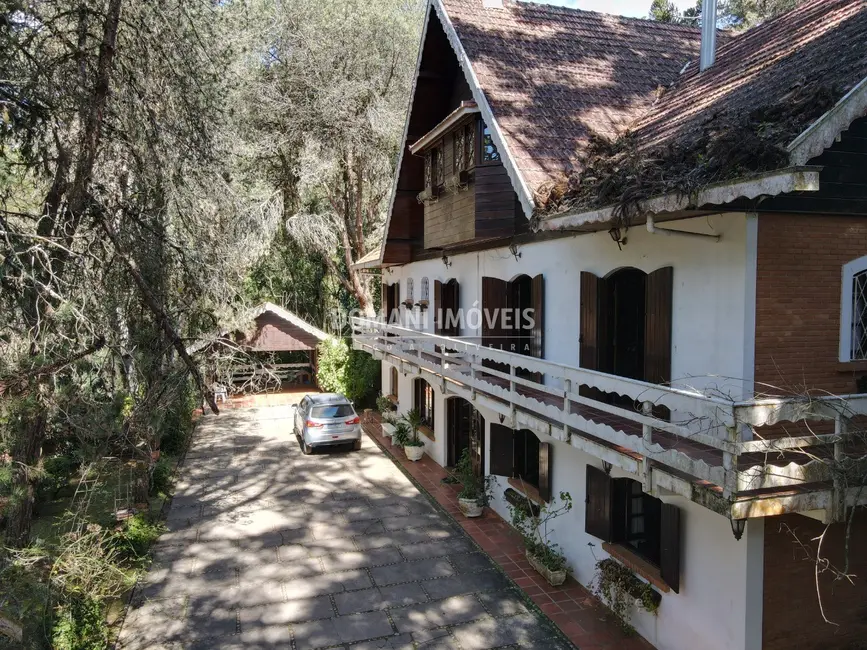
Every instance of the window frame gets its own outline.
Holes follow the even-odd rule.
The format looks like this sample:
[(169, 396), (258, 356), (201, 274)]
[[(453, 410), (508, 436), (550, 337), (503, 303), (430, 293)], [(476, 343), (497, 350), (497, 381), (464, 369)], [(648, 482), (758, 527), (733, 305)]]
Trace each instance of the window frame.
[(415, 380), (413, 394), (413, 408), (418, 412), (421, 417), (423, 424), (428, 427), (433, 431), (435, 424), (435, 396), (432, 385), (424, 379), (420, 378)]
[(541, 441), (533, 432), (527, 429), (517, 429), (513, 435), (513, 470), (514, 478), (519, 479), (525, 483), (532, 486), (538, 490), (540, 482), (540, 471)]
[[(845, 363), (867, 361), (867, 354), (862, 358), (856, 358), (853, 353), (853, 349), (855, 320), (855, 298), (854, 294), (855, 284), (855, 278), (867, 271), (867, 254), (849, 262), (842, 267), (841, 308), (839, 347), (839, 361)], [(867, 321), (867, 302), (865, 302), (864, 310), (865, 314), (865, 321)]]
[(492, 137), (492, 130), (487, 125), (483, 119), (479, 119), (476, 124), (475, 137), (475, 164), (478, 166), (490, 166), (503, 164), (502, 159), (502, 155), (492, 138), (492, 144), (497, 154), (496, 160), (484, 160), (483, 144), (484, 142), (484, 133), (486, 129)]
[(395, 403), (399, 398), (399, 374), (396, 366), (392, 366), (390, 370), (390, 388), (391, 392), (390, 395)]

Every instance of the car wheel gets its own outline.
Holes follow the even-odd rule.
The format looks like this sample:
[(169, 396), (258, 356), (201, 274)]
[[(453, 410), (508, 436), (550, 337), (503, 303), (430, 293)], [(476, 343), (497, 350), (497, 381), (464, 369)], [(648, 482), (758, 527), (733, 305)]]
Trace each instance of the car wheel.
[(362, 446), (362, 442), (360, 438), (353, 443), (353, 451), (357, 451), (361, 450)]
[(311, 455), (313, 451), (313, 449), (302, 437), (301, 442), (302, 453), (305, 455)]

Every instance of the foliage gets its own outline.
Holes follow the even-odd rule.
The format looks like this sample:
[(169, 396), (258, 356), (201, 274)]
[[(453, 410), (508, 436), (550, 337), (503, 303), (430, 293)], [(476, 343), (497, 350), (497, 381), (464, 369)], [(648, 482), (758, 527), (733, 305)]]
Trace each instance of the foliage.
[(480, 506), (487, 506), (490, 499), (492, 487), (492, 476), (480, 477), (473, 464), (472, 455), (469, 449), (464, 449), (455, 469), (452, 474), (456, 481), (463, 487), (457, 496), (462, 499), (473, 499)]
[(172, 486), (172, 462), (169, 456), (161, 456), (152, 469), (151, 480), (151, 494), (158, 495), (170, 495)]
[(68, 603), (58, 606), (56, 615), (56, 621), (52, 631), (52, 647), (56, 650), (103, 650), (108, 646), (109, 638), (103, 603), (83, 597), (71, 598)]
[(39, 495), (39, 500), (44, 500), (55, 498), (58, 492), (64, 487), (68, 486), (71, 477), (80, 464), (77, 459), (68, 454), (57, 454), (43, 459), (42, 469), (37, 488)]
[[(541, 564), (551, 571), (558, 571), (568, 569), (567, 560), (559, 545), (552, 542), (550, 536), (549, 525), (557, 518), (568, 513), (572, 509), (573, 503), (570, 493), (566, 492), (559, 492), (560, 505), (556, 505), (555, 500), (538, 506), (534, 505), (527, 496), (527, 505), (508, 504), (512, 523), (521, 536), (527, 551), (538, 559)], [(534, 515), (533, 510), (538, 507), (538, 514)]]
[(318, 354), (317, 382), (320, 388), (327, 392), (341, 393), (357, 405), (362, 405), (371, 399), (378, 389), (380, 379), (381, 365), (368, 354), (351, 349), (345, 339), (330, 338), (321, 342), (317, 348)]
[[(717, 6), (717, 27), (721, 29), (734, 29), (738, 30), (747, 29), (794, 8), (805, 0), (721, 0)], [(670, 0), (653, 0), (649, 12), (649, 17), (654, 20), (695, 26), (701, 24), (702, 0), (696, 0), (695, 5), (681, 12), (676, 4)]]
[(659, 604), (658, 596), (650, 584), (644, 582), (637, 578), (630, 569), (610, 557), (597, 562), (595, 575), (591, 587), (592, 592), (600, 599), (607, 604), (616, 617), (624, 632), (631, 634), (635, 632), (630, 623), (633, 606), (637, 606), (652, 614), (656, 615)]
[(160, 434), (160, 451), (171, 456), (179, 456), (185, 452), (193, 428), (192, 417), (193, 412), (198, 404), (198, 397), (191, 383), (188, 381), (181, 386), (172, 402), (161, 419)]
[(410, 430), (410, 436), (403, 446), (416, 447), (421, 447), (425, 445), (419, 438), (419, 429), (425, 423), (420, 413), (417, 409), (410, 409), (403, 417)]
[(394, 411), (395, 407), (392, 401), (386, 396), (380, 393), (377, 397), (376, 402), (376, 407), (379, 412), (384, 415), (387, 413), (391, 413)]
[(411, 429), (409, 424), (403, 420), (397, 420), (394, 425), (394, 432), (392, 435), (392, 443), (397, 446), (403, 447), (410, 443), (410, 437)]
[[(256, 0), (236, 9), (252, 17), (253, 25), (244, 75), (252, 81), (246, 88), (241, 113), (247, 143), (268, 182), (279, 194), (285, 221), (285, 237), (296, 244), (292, 247), (282, 244), (274, 252), (278, 259), (268, 276), (277, 277), (283, 268), (306, 282), (321, 276), (323, 266), (353, 301), (344, 307), (357, 307), (371, 314), (374, 308), (370, 278), (349, 267), (377, 244), (383, 226), (419, 40), (423, 3), (417, 0), (382, 0), (373, 4), (364, 0), (282, 0)], [(294, 289), (288, 289), (289, 305), (293, 304)], [(277, 292), (285, 285), (278, 281), (272, 284)], [(285, 251), (296, 250), (299, 255), (289, 258)]]
[(147, 514), (137, 514), (125, 521), (120, 529), (114, 533), (113, 542), (122, 553), (126, 560), (137, 565), (142, 565), (143, 561), (151, 547), (165, 530), (165, 525), (151, 519)]

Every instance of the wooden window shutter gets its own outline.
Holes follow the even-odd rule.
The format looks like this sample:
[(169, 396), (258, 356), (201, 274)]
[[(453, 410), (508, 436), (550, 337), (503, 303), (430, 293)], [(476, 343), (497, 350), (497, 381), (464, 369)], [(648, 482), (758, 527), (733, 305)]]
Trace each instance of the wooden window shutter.
[(673, 267), (665, 267), (652, 272), (647, 276), (645, 288), (645, 357), (644, 361), (645, 381), (657, 384), (671, 382), (672, 299), (673, 283)]
[(532, 279), (532, 293), (534, 325), (532, 332), (531, 355), (536, 358), (544, 358), (544, 284), (543, 277), (541, 274), (536, 276)]
[(612, 488), (613, 481), (605, 472), (591, 465), (586, 465), (586, 474), (585, 517), (585, 532), (604, 541), (612, 541), (612, 515), (613, 511)]
[(389, 288), (387, 284), (383, 283), (381, 286), (381, 308), (387, 320), (389, 314)]
[(492, 346), (498, 349), (505, 343), (505, 333), (502, 327), (502, 312), (508, 308), (508, 282), (498, 278), (482, 277), (482, 346)]
[(663, 503), (661, 510), (660, 543), (660, 573), (661, 577), (675, 593), (679, 593), (681, 543), (680, 509), (675, 506)]
[(443, 285), (441, 281), (435, 279), (434, 286), (434, 333), (438, 335), (442, 333), (442, 329), (445, 307), (443, 303)]
[(550, 502), (552, 497), (552, 479), (553, 453), (552, 444), (548, 443), (540, 443), (539, 450), (539, 493), (542, 499), (546, 502)]
[(501, 425), (492, 423), (490, 426), (489, 457), (489, 474), (494, 475), (512, 477), (514, 468), (514, 432), (508, 427)]
[(460, 325), (457, 318), (460, 307), (460, 288), (459, 284), (455, 279), (449, 282), (450, 289), (449, 302), (449, 308), (452, 313), (452, 318), (446, 322), (448, 333), (451, 336), (460, 336)]
[(604, 339), (604, 333), (599, 332), (600, 322), (599, 313), (600, 294), (604, 292), (604, 280), (589, 272), (582, 271), (580, 278), (580, 295), (579, 334), (580, 353), (579, 364), (581, 368), (599, 370), (599, 349)]

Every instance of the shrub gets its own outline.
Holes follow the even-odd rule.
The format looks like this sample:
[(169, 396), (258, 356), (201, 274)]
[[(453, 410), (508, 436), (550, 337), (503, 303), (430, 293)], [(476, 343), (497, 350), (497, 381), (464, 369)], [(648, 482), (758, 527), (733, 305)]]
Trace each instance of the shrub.
[(38, 500), (43, 501), (55, 498), (60, 490), (68, 485), (69, 480), (79, 465), (78, 461), (72, 456), (63, 454), (58, 454), (44, 459), (42, 467), (43, 473), (39, 480), (38, 489)]
[(56, 650), (103, 650), (109, 645), (108, 629), (105, 619), (104, 607), (100, 602), (84, 597), (76, 597), (57, 608), (55, 622), (52, 632), (52, 647)]
[(114, 544), (127, 560), (137, 564), (145, 557), (150, 548), (164, 531), (164, 526), (158, 522), (153, 521), (147, 516), (140, 513), (126, 520), (123, 527), (114, 534)]
[(410, 440), (410, 432), (411, 432), (409, 424), (402, 420), (400, 420), (395, 423), (395, 429), (392, 435), (393, 444), (401, 447), (406, 445)]
[(163, 456), (158, 460), (153, 469), (151, 479), (151, 494), (157, 495), (161, 494), (166, 495), (170, 494), (172, 484), (171, 480), (172, 476), (172, 464), (168, 457)]
[(319, 344), (318, 352), (317, 382), (320, 388), (327, 392), (341, 393), (358, 406), (365, 405), (379, 391), (381, 364), (366, 353), (351, 349), (345, 340), (330, 338)]
[(174, 456), (182, 454), (186, 449), (192, 429), (192, 415), (197, 405), (197, 395), (191, 384), (185, 383), (183, 388), (171, 406), (166, 412), (160, 424), (160, 448), (163, 453)]

